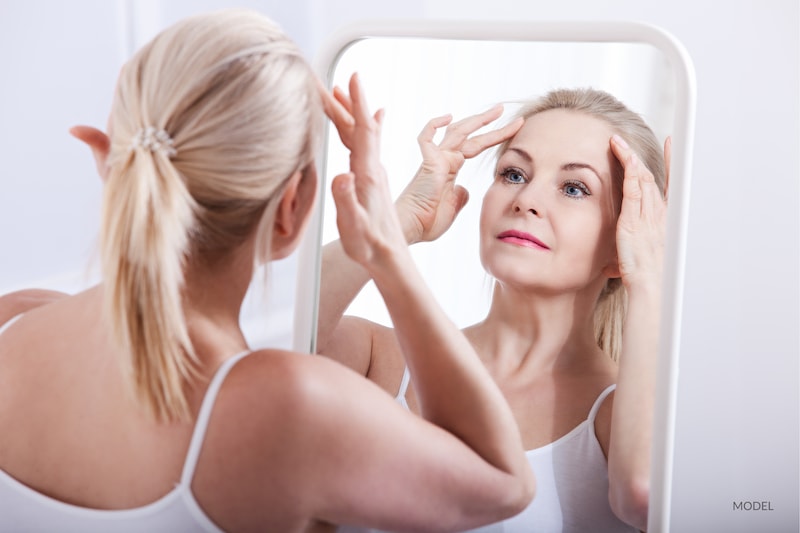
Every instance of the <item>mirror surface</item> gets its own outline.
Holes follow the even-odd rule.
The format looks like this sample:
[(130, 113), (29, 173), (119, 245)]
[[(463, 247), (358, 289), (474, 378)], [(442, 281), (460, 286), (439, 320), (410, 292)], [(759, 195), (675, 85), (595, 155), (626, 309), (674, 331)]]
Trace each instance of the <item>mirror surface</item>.
[[(631, 23), (557, 23), (459, 26), (449, 23), (419, 27), (412, 24), (364, 25), (342, 32), (323, 53), (318, 67), (328, 85), (346, 88), (351, 73), (358, 72), (367, 93), (371, 109), (385, 108), (381, 157), (388, 174), (393, 196), (397, 196), (416, 172), (421, 160), (416, 138), (429, 119), (451, 112), (455, 121), (485, 110), (497, 103), (505, 104), (503, 117), (487, 128), (496, 128), (508, 121), (521, 104), (556, 88), (589, 87), (609, 92), (645, 119), (662, 145), (667, 136), (673, 137), (665, 257), (653, 435), (648, 530), (668, 532), (674, 413), (685, 236), (694, 118), (694, 77), (690, 60), (679, 43), (659, 29)], [(456, 324), (462, 328), (484, 319), (491, 297), (492, 281), (482, 268), (478, 253), (478, 221), (482, 197), (494, 177), (494, 149), (465, 163), (456, 182), (469, 190), (470, 200), (449, 230), (435, 242), (412, 245), (412, 255), (438, 301)], [(349, 169), (348, 155), (331, 125), (322, 163), (322, 208), (318, 235), (306, 242), (306, 267), (311, 278), (319, 280), (320, 246), (338, 238), (333, 202), (328, 185), (334, 176)], [(388, 326), (392, 323), (377, 291), (370, 282), (345, 312)], [(298, 297), (299, 316), (315, 316), (318, 291), (310, 288)], [(309, 339), (296, 339), (295, 346), (316, 345), (314, 332)]]

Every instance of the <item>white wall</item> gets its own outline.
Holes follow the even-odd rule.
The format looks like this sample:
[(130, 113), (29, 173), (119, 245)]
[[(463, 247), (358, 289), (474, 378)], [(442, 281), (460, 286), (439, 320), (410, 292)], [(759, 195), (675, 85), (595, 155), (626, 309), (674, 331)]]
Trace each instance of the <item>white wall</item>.
[[(693, 186), (690, 214), (673, 498), (673, 531), (798, 531), (798, 351), (800, 244), (800, 153), (799, 12), (795, 0), (675, 0), (657, 3), (634, 0), (531, 2), (524, 0), (417, 0), (393, 2), (307, 0), (291, 2), (235, 2), (261, 8), (278, 20), (309, 54), (341, 23), (369, 17), (504, 19), (635, 19), (659, 25), (680, 38), (694, 59), (699, 84)], [(0, 158), (0, 291), (50, 278), (85, 268), (96, 232), (100, 188), (88, 151), (67, 136), (66, 129), (76, 123), (104, 124), (116, 72), (130, 43), (167, 22), (191, 12), (228, 5), (223, 1), (138, 2), (138, 11), (151, 11), (139, 25), (131, 25), (130, 11), (136, 3), (81, 0), (0, 2)], [(774, 511), (733, 511), (734, 500), (769, 500)]]

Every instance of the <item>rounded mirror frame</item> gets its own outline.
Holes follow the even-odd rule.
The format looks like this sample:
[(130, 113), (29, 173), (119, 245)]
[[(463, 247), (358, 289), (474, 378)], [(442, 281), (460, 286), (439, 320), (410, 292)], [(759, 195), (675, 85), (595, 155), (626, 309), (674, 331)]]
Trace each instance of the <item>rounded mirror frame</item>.
[[(372, 38), (401, 37), (450, 40), (603, 43), (644, 43), (659, 49), (671, 64), (675, 85), (675, 114), (672, 125), (672, 144), (660, 330), (657, 372), (659, 376), (656, 394), (651, 462), (650, 506), (647, 531), (669, 531), (671, 484), (674, 441), (675, 413), (686, 241), (696, 100), (694, 69), (690, 57), (681, 43), (669, 33), (655, 26), (636, 22), (620, 21), (589, 22), (580, 21), (495, 22), (423, 20), (373, 20), (346, 26), (329, 38), (316, 57), (315, 68), (328, 87), (339, 57), (354, 42)], [(298, 284), (295, 309), (294, 349), (314, 354), (321, 260), (323, 204), (320, 200), (299, 251)], [(324, 155), (319, 159), (320, 199), (328, 186), (324, 180), (326, 164)]]

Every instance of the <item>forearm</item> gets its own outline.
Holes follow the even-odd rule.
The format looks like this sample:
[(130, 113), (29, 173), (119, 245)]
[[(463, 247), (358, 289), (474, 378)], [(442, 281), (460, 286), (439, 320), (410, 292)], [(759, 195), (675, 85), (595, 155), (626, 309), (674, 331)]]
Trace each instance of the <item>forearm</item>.
[(385, 301), (393, 322), (398, 340), (406, 358), (420, 406), (422, 416), (457, 436), (493, 466), (514, 475), (529, 475), (529, 468), (525, 460), (517, 424), (503, 396), (466, 338), (439, 307), (412, 261), (410, 254), (403, 250), (373, 272), (375, 282)]
[(649, 488), (650, 463), (658, 342), (660, 303), (660, 289), (655, 284), (628, 290), (628, 305), (624, 326), (617, 384), (613, 405), (610, 446), (608, 457), (610, 494), (612, 506), (620, 517), (642, 530), (646, 529)]
[(324, 246), (321, 265), (320, 292), (317, 330), (317, 351), (323, 353), (332, 335), (339, 323), (346, 309), (370, 279), (368, 272), (360, 265), (348, 257), (338, 240)]
[[(317, 329), (317, 353), (323, 353), (327, 344), (340, 322), (346, 310), (363, 288), (371, 279), (368, 271), (349, 257), (344, 250), (340, 241), (336, 240), (324, 246), (322, 252), (319, 307)], [(407, 243), (412, 244), (418, 241), (419, 228), (414, 224), (413, 218), (401, 205), (396, 205), (398, 219)]]

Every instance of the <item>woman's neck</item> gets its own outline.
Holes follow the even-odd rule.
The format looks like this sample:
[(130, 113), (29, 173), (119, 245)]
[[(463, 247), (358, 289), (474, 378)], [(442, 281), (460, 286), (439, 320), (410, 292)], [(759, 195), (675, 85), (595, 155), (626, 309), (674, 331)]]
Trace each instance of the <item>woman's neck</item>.
[(187, 265), (184, 275), (184, 312), (189, 334), (199, 358), (213, 367), (218, 360), (247, 348), (247, 343), (239, 325), (241, 306), (253, 275), (252, 251), (245, 245), (217, 261), (198, 262)]
[(553, 373), (585, 368), (587, 359), (594, 358), (600, 351), (594, 339), (593, 313), (598, 291), (587, 290), (556, 295), (534, 294), (519, 291), (497, 283), (494, 290), (490, 309), (485, 320), (465, 331), (488, 365), (494, 368), (496, 373), (503, 375), (516, 372)]

